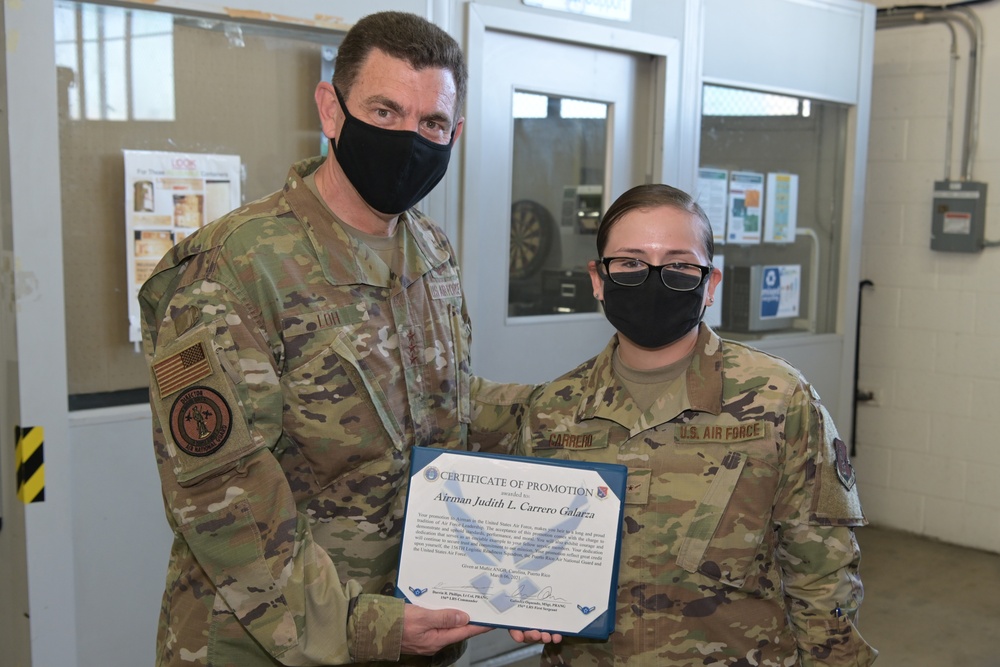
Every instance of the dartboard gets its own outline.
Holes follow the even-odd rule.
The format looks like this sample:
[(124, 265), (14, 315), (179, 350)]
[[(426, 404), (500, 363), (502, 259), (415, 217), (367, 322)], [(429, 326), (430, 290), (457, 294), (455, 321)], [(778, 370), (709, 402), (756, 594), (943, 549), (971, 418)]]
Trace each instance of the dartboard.
[(511, 219), (509, 268), (511, 279), (518, 280), (529, 277), (541, 268), (550, 250), (553, 230), (553, 218), (545, 207), (533, 200), (519, 200), (512, 205)]

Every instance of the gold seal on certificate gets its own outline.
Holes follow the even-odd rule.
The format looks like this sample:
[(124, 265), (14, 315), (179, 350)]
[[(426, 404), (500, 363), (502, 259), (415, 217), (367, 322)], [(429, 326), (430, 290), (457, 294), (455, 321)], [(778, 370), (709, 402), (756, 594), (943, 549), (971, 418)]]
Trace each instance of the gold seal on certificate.
[(473, 623), (509, 628), (532, 629), (604, 639), (613, 631), (621, 524), (627, 472), (625, 466), (414, 447), (396, 594), (414, 604), (432, 609), (455, 608), (468, 612)]

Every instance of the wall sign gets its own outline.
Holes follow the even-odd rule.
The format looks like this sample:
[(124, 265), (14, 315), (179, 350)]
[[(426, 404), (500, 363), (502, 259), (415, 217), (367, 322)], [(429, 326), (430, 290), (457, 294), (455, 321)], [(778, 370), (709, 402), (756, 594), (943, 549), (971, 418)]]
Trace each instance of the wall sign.
[(801, 290), (801, 265), (778, 265), (776, 266), (764, 266), (761, 284), (760, 307), (760, 319), (788, 318), (798, 316)]
[(128, 288), (129, 341), (135, 343), (137, 352), (141, 338), (139, 306), (137, 299), (139, 288), (152, 273), (162, 257), (178, 242), (209, 222), (238, 207), (241, 202), (241, 161), (239, 155), (222, 155), (124, 150), (126, 241), (126, 253)]
[(631, 20), (631, 0), (523, 0), (523, 4), (546, 9), (590, 16), (627, 22)]

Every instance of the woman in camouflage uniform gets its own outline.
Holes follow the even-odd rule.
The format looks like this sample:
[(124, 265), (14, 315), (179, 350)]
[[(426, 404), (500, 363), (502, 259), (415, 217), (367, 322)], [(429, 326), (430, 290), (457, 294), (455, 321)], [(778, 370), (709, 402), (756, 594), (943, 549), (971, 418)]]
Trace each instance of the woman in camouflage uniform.
[(643, 185), (626, 192), (609, 209), (596, 236), (600, 260), (589, 262), (593, 288), (617, 334), (599, 355), (537, 391), (532, 400), (519, 449), (528, 455), (626, 464), (629, 470), (618, 585), (616, 629), (606, 643), (571, 638), (545, 647), (542, 664), (593, 665), (859, 666), (871, 664), (876, 654), (855, 628), (863, 591), (858, 572), (860, 554), (852, 528), (866, 524), (846, 448), (814, 389), (785, 361), (747, 346), (719, 338), (701, 319), (722, 277), (711, 264), (714, 250), (711, 226), (703, 210), (687, 194), (666, 185)]

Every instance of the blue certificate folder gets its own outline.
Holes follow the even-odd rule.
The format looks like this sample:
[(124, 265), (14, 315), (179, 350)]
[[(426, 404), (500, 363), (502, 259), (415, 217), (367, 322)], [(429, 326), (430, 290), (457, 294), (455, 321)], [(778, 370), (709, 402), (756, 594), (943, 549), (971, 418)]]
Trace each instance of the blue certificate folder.
[[(614, 629), (617, 585), (627, 469), (624, 465), (470, 452), (457, 450), (415, 447), (411, 451), (411, 471), (395, 595), (411, 603), (432, 608), (456, 607), (469, 613), (473, 623), (496, 627), (549, 631), (569, 636), (606, 639)], [(526, 484), (511, 471), (528, 471), (523, 477), (547, 480), (541, 485), (574, 490), (573, 486), (560, 486), (583, 475), (598, 482), (578, 489), (573, 499), (560, 502), (559, 515), (550, 510), (552, 525), (526, 526), (538, 518), (535, 514), (518, 512), (518, 499), (507, 499), (492, 486), (486, 499), (478, 495), (474, 504), (490, 506), (477, 515), (510, 517), (511, 525), (494, 530), (489, 520), (472, 518), (469, 505), (482, 487), (456, 487), (463, 491), (437, 492), (459, 476), (460, 466), (447, 466), (440, 463), (458, 460), (444, 454), (473, 458), (469, 467), (478, 472), (497, 470), (494, 484)], [(579, 562), (580, 555), (565, 548), (572, 533), (577, 546), (591, 534), (582, 529), (596, 526), (586, 510), (597, 506), (604, 539), (592, 538), (608, 555), (593, 566), (597, 581), (611, 581), (608, 590), (588, 590), (588, 577), (573, 580), (572, 591), (547, 610), (544, 602), (525, 602), (525, 589), (542, 599), (548, 583), (562, 581)], [(447, 524), (442, 535), (445, 541), (456, 539), (459, 552), (440, 557), (426, 551), (418, 536), (420, 522), (427, 523)], [(456, 596), (428, 601), (438, 589)], [(520, 523), (524, 534), (511, 538), (511, 526)], [(455, 587), (441, 580), (454, 576), (463, 585)], [(602, 607), (606, 608), (587, 623), (586, 615)], [(426, 495), (430, 487), (437, 496), (430, 503)], [(425, 491), (414, 493), (416, 479)], [(521, 575), (511, 584), (511, 571)], [(613, 555), (607, 553), (613, 539)], [(448, 602), (465, 596), (461, 603)], [(483, 479), (492, 472), (476, 476)]]

